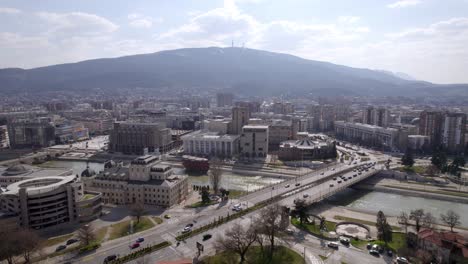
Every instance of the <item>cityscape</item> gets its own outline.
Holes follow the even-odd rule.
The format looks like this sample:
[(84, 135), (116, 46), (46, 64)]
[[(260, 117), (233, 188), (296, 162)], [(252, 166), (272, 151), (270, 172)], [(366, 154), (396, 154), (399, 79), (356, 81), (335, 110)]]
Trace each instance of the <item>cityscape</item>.
[[(346, 38), (368, 32), (361, 21), (377, 18), (361, 14), (359, 10), (381, 10), (383, 18), (418, 8), (433, 9), (436, 20), (468, 9), (468, 3), (454, 1), (446, 5), (448, 14), (437, 13), (440, 3), (412, 0), (363, 2), (359, 7), (344, 6), (361, 17), (340, 16), (335, 26), (313, 24), (297, 25), (279, 15), (293, 12), (299, 19), (304, 11), (266, 1), (228, 1), (190, 5), (179, 3), (191, 19), (187, 23), (159, 34), (153, 48), (144, 37), (175, 21), (165, 17), (149, 16), (151, 8), (170, 15), (177, 4), (140, 2), (134, 6), (117, 0), (106, 18), (97, 15), (104, 4), (45, 2), (43, 7), (28, 1), (0, 1), (0, 39), (0, 56), (6, 59), (0, 63), (0, 257), (0, 263), (53, 263), (262, 264), (357, 264), (378, 263), (459, 264), (468, 263), (468, 123), (468, 81), (465, 68), (468, 55), (463, 36), (468, 36), (468, 18), (460, 17), (432, 24), (416, 38), (434, 49), (443, 47), (442, 39), (424, 40), (428, 35), (439, 33), (451, 42), (442, 64), (434, 53), (422, 54), (429, 66), (418, 57), (403, 58), (406, 46), (388, 50), (396, 64), (386, 64), (385, 57), (366, 45), (370, 52), (349, 54), (371, 57), (347, 61), (338, 55), (349, 47)], [(335, 48), (337, 58), (319, 55), (332, 50), (318, 44), (323, 39), (301, 36), (317, 30), (327, 38), (327, 30), (346, 35), (338, 38), (343, 50)], [(131, 42), (131, 52), (109, 53), (115, 46), (104, 41), (119, 32), (136, 36), (143, 30), (140, 41)], [(287, 27), (318, 51), (289, 48), (291, 31), (283, 37), (280, 27)], [(10, 32), (22, 33), (43, 32), (10, 46)], [(77, 45), (85, 42), (97, 52), (75, 57)], [(432, 16), (413, 11), (415, 25)], [(40, 22), (23, 27), (35, 19), (46, 19), (49, 26), (45, 33)], [(128, 29), (111, 12), (124, 13)], [(320, 3), (331, 10), (342, 10), (332, 3)], [(298, 7), (311, 8), (316, 4), (299, 2)], [(31, 56), (28, 41), (38, 43)], [(43, 46), (59, 39), (53, 50)], [(449, 51), (456, 50), (463, 62), (452, 56)], [(171, 40), (173, 45), (159, 45), (162, 40)], [(361, 60), (383, 60), (361, 65)], [(277, 29), (278, 35), (269, 36), (267, 32)], [(385, 34), (395, 41), (397, 34)], [(246, 25), (259, 27), (244, 31)], [(265, 22), (270, 15), (278, 20)], [(419, 33), (414, 28), (404, 34)], [(184, 45), (175, 44), (179, 37)]]

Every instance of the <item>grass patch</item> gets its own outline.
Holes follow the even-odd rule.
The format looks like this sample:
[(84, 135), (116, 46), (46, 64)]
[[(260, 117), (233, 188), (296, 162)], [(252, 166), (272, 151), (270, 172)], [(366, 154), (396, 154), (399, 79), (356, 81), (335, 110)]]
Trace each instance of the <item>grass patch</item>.
[(44, 247), (48, 247), (63, 243), (64, 242), (73, 237), (74, 234), (67, 234), (65, 235), (59, 236), (47, 239), (44, 243), (43, 245)]
[[(348, 217), (339, 215), (335, 215), (334, 218), (334, 219), (342, 221), (353, 222), (362, 224), (375, 227), (376, 223), (377, 222), (364, 220)], [(391, 226), (393, 230), (398, 231), (402, 230), (401, 229), (400, 227), (396, 226)]]
[[(315, 225), (311, 223), (305, 223), (301, 224), (299, 219), (297, 218), (291, 218), (291, 223), (295, 226), (301, 229), (305, 230), (314, 235), (318, 237), (324, 238), (328, 238), (326, 234), (326, 232), (322, 233), (320, 231), (320, 227), (319, 222), (317, 219)], [(326, 221), (325, 222), (326, 227), (329, 232), (337, 230), (336, 229), (336, 222)]]
[(357, 248), (365, 249), (367, 244), (369, 243), (368, 241), (354, 238), (353, 237), (350, 241), (351, 245)]
[(319, 255), (320, 259), (323, 261), (328, 259), (328, 257), (321, 255)]
[(97, 241), (102, 243), (107, 232), (108, 228), (109, 227), (103, 227), (99, 229), (95, 232), (96, 239)]
[(83, 200), (91, 199), (96, 196), (93, 194), (88, 194), (90, 193), (86, 194), (83, 196)]
[(163, 223), (163, 219), (159, 217), (156, 216), (152, 216), (152, 218), (156, 223), (156, 224), (160, 225), (159, 224)]
[(243, 195), (246, 194), (246, 191), (238, 190), (229, 190), (229, 194), (228, 198), (231, 199), (233, 199)]
[(187, 204), (186, 208), (194, 208), (205, 207), (211, 205), (217, 204), (219, 202), (215, 201), (211, 201), (208, 203), (204, 203), (201, 201), (195, 203), (194, 204), (188, 205)]
[(425, 166), (413, 166), (411, 167), (405, 166), (403, 167), (399, 167), (395, 169), (402, 172), (406, 172), (422, 174), (426, 173), (427, 169), (427, 167)]
[[(109, 237), (109, 240), (111, 240), (126, 236), (127, 236), (129, 231), (130, 231), (130, 220), (125, 221), (121, 222), (112, 225), (112, 230)], [(133, 222), (133, 233), (135, 233), (143, 231), (151, 228), (155, 226), (154, 225), (152, 221), (146, 217), (142, 217), (139, 223), (137, 223), (135, 219)]]
[[(392, 235), (392, 241), (388, 243), (387, 247), (391, 249), (394, 252), (398, 252), (399, 249), (406, 247), (406, 235), (405, 233), (393, 232)], [(377, 240), (371, 243), (376, 244), (377, 244), (383, 247), (385, 247), (385, 245), (384, 241)]]
[[(261, 250), (260, 246), (255, 246), (250, 248), (246, 255), (246, 263), (258, 263), (281, 264), (287, 263), (290, 264), (303, 264), (304, 260), (302, 256), (298, 253), (286, 247), (282, 246), (277, 246), (274, 251), (273, 258), (271, 261), (267, 259), (267, 256), (263, 256)], [(213, 256), (208, 256), (204, 258), (202, 263), (207, 264), (238, 264), (240, 259), (238, 255), (232, 252), (222, 252)]]

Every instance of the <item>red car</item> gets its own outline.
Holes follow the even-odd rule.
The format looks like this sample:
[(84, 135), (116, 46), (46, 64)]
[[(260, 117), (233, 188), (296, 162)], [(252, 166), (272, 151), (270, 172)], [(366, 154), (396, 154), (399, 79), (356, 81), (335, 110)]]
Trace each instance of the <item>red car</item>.
[(140, 245), (140, 243), (135, 243), (131, 245), (130, 248), (133, 249), (138, 248)]

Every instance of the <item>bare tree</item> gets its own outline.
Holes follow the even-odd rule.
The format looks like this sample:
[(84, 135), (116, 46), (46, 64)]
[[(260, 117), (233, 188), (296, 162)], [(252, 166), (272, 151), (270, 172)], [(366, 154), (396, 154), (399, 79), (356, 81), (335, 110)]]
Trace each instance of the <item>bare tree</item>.
[(410, 220), (416, 221), (415, 222), (416, 231), (419, 232), (423, 218), (425, 214), (423, 209), (419, 209), (415, 210), (412, 210), (410, 213), (410, 217), (409, 215)]
[(35, 252), (39, 252), (40, 251), (43, 240), (37, 233), (31, 230), (27, 229), (23, 229), (18, 232), (14, 235), (19, 243), (17, 245), (25, 261), (25, 263), (30, 263), (31, 261), (31, 254)]
[(397, 217), (399, 223), (405, 227), (405, 233), (408, 233), (409, 217), (407, 213), (403, 211), (402, 211), (398, 217), (398, 219)]
[(239, 223), (235, 223), (231, 229), (226, 230), (224, 237), (219, 237), (215, 243), (215, 247), (217, 250), (234, 252), (239, 255), (240, 259), (240, 264), (244, 263), (246, 261), (245, 257), (247, 252), (252, 245), (257, 241), (257, 232), (252, 228), (246, 228), (242, 227)]
[(429, 212), (426, 212), (422, 220), (422, 226), (426, 228), (432, 229), (434, 224), (435, 224), (436, 220), (434, 216)]
[(81, 226), (77, 233), (79, 239), (82, 246), (88, 246), (92, 242), (94, 241), (96, 237), (95, 236), (94, 230), (90, 224), (86, 224)]
[(13, 264), (15, 256), (21, 254), (21, 249), (16, 245), (20, 242), (15, 235), (16, 229), (15, 231), (8, 229), (1, 229), (0, 234), (1, 239), (0, 242), (0, 260), (6, 260), (8, 264)]
[(279, 232), (285, 231), (289, 223), (289, 215), (284, 208), (277, 204), (273, 204), (265, 208), (260, 211), (259, 218), (257, 221), (261, 233), (266, 235), (270, 243), (269, 258), (272, 259), (273, 255), (275, 242), (275, 238)]
[(218, 160), (213, 160), (210, 164), (209, 174), (209, 178), (210, 182), (215, 194), (218, 194), (221, 184), (223, 176), (222, 165), (220, 161)]
[(132, 215), (136, 217), (137, 223), (137, 225), (140, 221), (141, 217), (145, 214), (146, 214), (146, 210), (143, 204), (139, 202), (132, 204), (130, 208)]
[(460, 215), (452, 210), (448, 210), (446, 214), (441, 214), (440, 216), (441, 220), (451, 228), (451, 232), (453, 232), (453, 228), (461, 224), (460, 219)]

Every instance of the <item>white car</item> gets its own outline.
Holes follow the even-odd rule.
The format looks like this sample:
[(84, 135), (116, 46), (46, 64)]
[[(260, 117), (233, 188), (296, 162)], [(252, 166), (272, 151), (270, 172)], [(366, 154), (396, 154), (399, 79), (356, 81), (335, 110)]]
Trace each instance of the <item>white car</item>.
[(191, 232), (191, 227), (187, 226), (183, 229), (182, 233), (186, 233)]
[(397, 257), (396, 260), (398, 264), (404, 264), (409, 263), (407, 259), (403, 257)]

